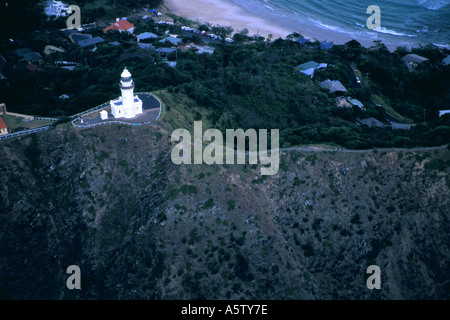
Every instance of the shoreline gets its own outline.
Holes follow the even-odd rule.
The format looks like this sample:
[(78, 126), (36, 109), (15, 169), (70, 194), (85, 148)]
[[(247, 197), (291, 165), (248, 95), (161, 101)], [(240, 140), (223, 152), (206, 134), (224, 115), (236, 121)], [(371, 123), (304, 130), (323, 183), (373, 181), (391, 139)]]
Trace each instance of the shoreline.
[(334, 30), (324, 29), (306, 21), (297, 21), (294, 25), (291, 21), (281, 20), (272, 21), (268, 18), (258, 15), (235, 3), (231, 0), (188, 0), (184, 1), (172, 0), (164, 0), (164, 4), (170, 13), (201, 23), (211, 23), (212, 25), (231, 26), (234, 33), (241, 31), (245, 28), (249, 30), (249, 36), (258, 35), (262, 36), (267, 39), (269, 34), (272, 34), (272, 40), (280, 38), (285, 39), (287, 35), (296, 32), (300, 34), (305, 38), (313, 40), (333, 42), (335, 44), (344, 44), (353, 39), (357, 41), (363, 46), (368, 48), (374, 45), (374, 41), (381, 40), (388, 50), (393, 51), (399, 47), (404, 46), (410, 49), (416, 46), (398, 39), (398, 41), (392, 41), (381, 35), (377, 35), (375, 39), (367, 39), (354, 36)]
[(186, 1), (170, 0), (164, 0), (164, 4), (168, 9), (169, 12), (188, 19), (202, 23), (211, 23), (212, 25), (231, 26), (233, 29), (233, 33), (239, 32), (245, 28), (249, 30), (249, 36), (260, 35), (266, 38), (272, 33), (273, 39), (284, 38), (288, 35), (293, 32), (289, 29), (248, 11), (247, 9), (236, 4), (230, 0), (190, 0)]

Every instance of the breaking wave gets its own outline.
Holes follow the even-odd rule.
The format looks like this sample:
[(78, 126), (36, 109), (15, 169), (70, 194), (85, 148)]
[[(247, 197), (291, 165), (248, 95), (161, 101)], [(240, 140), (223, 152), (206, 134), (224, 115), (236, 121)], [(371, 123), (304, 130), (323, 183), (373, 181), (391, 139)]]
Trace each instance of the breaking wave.
[(450, 4), (450, 0), (417, 0), (418, 5), (426, 8), (430, 10), (438, 10)]

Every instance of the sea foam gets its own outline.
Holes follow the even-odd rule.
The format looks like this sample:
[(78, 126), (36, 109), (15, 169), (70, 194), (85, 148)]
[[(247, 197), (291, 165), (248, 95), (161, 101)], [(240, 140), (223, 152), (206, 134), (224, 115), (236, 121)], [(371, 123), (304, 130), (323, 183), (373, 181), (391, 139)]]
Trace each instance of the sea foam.
[(450, 4), (450, 0), (417, 0), (418, 5), (426, 8), (432, 10), (438, 10)]

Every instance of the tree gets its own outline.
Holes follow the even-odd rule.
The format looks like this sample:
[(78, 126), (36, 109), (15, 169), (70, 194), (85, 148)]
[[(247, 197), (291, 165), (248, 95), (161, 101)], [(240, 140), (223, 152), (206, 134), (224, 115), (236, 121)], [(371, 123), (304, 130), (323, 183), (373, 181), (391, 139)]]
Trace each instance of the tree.
[(248, 36), (249, 32), (250, 31), (246, 28), (243, 29), (238, 33), (244, 36)]
[(295, 32), (290, 34), (285, 38), (292, 40), (292, 39), (301, 38), (301, 35), (299, 33)]
[(201, 24), (203, 25), (200, 25), (198, 29), (200, 30), (198, 31), (202, 31), (209, 32), (210, 30), (209, 26), (205, 24)]
[(229, 26), (221, 26), (217, 25), (212, 28), (212, 32), (220, 37), (221, 37), (222, 42), (225, 42), (225, 39), (233, 32), (233, 28)]

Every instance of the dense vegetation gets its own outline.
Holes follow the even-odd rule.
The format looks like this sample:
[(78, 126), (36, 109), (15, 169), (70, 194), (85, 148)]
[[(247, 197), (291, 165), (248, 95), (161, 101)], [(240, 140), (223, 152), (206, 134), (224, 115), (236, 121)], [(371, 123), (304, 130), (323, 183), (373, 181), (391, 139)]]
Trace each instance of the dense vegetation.
[[(445, 149), (431, 151), (345, 152), (281, 152), (280, 172), (273, 176), (260, 176), (260, 165), (206, 165), (177, 166), (170, 160), (170, 137), (152, 126), (104, 126), (83, 130), (67, 125), (48, 132), (0, 142), (0, 200), (0, 299), (248, 299), (252, 300), (307, 299), (448, 299), (450, 295), (448, 267), (450, 260), (448, 207), (450, 151)], [(375, 264), (382, 269), (382, 290), (368, 290), (366, 268)], [(81, 290), (67, 290), (68, 265), (78, 265), (81, 269)]]
[[(58, 21), (41, 22), (42, 29), (22, 34), (23, 41), (11, 42), (3, 38), (0, 43), (1, 52), (11, 53), (15, 49), (24, 45), (41, 53), (47, 43), (64, 48), (66, 52), (45, 56), (41, 72), (32, 73), (12, 54), (5, 54), (9, 63), (3, 70), (11, 86), (1, 89), (1, 94), (11, 111), (54, 116), (67, 116), (102, 103), (118, 95), (117, 78), (124, 66), (129, 66), (139, 91), (162, 89), (174, 94), (184, 94), (205, 110), (197, 118), (207, 116), (212, 125), (220, 129), (231, 128), (280, 128), (282, 147), (310, 143), (334, 143), (348, 148), (403, 147), (443, 145), (450, 138), (450, 121), (448, 117), (437, 118), (437, 110), (450, 105), (450, 67), (440, 63), (450, 51), (431, 47), (416, 48), (412, 52), (428, 57), (429, 61), (420, 65), (415, 71), (409, 72), (401, 59), (408, 52), (402, 47), (391, 53), (379, 42), (370, 48), (361, 47), (356, 41), (334, 46), (330, 51), (322, 50), (316, 45), (302, 45), (294, 41), (280, 39), (270, 42), (260, 38), (249, 38), (244, 30), (235, 34), (236, 44), (217, 43), (215, 53), (198, 55), (191, 51), (179, 51), (168, 58), (179, 62), (176, 68), (169, 67), (157, 53), (140, 52), (134, 36), (112, 32), (104, 34), (101, 28), (88, 30), (94, 36), (102, 36), (106, 41), (94, 52), (72, 43), (56, 28)], [(372, 100), (375, 95), (405, 119), (418, 123), (409, 130), (393, 130), (389, 127), (373, 128), (356, 124), (356, 118), (374, 117), (387, 124), (384, 111)], [(364, 112), (358, 108), (336, 108), (334, 96), (318, 86), (318, 82), (326, 79), (340, 80), (349, 91), (348, 95), (361, 100), (367, 108)], [(311, 60), (328, 63), (329, 67), (319, 72), (311, 79), (297, 71), (295, 66)], [(165, 28), (157, 25), (150, 19), (144, 21), (135, 19), (136, 33), (150, 31), (163, 36)], [(76, 61), (79, 65), (74, 72), (49, 66), (56, 60)], [(359, 69), (364, 78), (362, 86), (356, 86), (352, 66)], [(184, 42), (200, 42), (202, 37), (194, 35), (190, 38), (183, 34)], [(170, 32), (182, 34), (180, 26), (170, 26)], [(71, 97), (67, 100), (58, 99), (63, 93)], [(128, 2), (129, 9), (141, 4)], [(103, 15), (99, 8), (95, 9), (94, 15)], [(116, 47), (108, 43), (118, 41), (122, 44)], [(154, 46), (163, 46), (158, 41), (154, 41)], [(423, 124), (425, 114), (427, 123)]]
[[(282, 151), (279, 175), (261, 177), (258, 165), (177, 166), (170, 160), (171, 138), (153, 126), (103, 126), (80, 130), (67, 123), (45, 133), (0, 142), (0, 243), (0, 299), (422, 299), (448, 299), (450, 294), (448, 197), (450, 182), (448, 173), (450, 147), (427, 151), (308, 152)], [(450, 52), (427, 46), (413, 51), (431, 59), (410, 73), (400, 59), (407, 52), (401, 48), (391, 53), (380, 43), (367, 50), (354, 41), (325, 50), (281, 38), (273, 42), (249, 36), (244, 30), (234, 35), (235, 44), (216, 41), (213, 55), (180, 50), (167, 58), (178, 62), (176, 68), (169, 67), (157, 53), (140, 51), (133, 36), (94, 29), (87, 31), (106, 40), (94, 52), (71, 43), (58, 28), (64, 27), (64, 19), (45, 20), (32, 1), (20, 0), (11, 5), (19, 17), (19, 7), (29, 19), (15, 21), (16, 29), (0, 28), (0, 53), (8, 60), (1, 70), (8, 80), (0, 83), (0, 97), (10, 111), (64, 117), (95, 106), (119, 95), (118, 77), (125, 65), (131, 70), (138, 91), (157, 90), (166, 103), (164, 126), (180, 113), (196, 120), (204, 119), (216, 128), (280, 128), (282, 146), (312, 143), (338, 144), (350, 148), (441, 145), (449, 142), (450, 117), (437, 118), (436, 110), (449, 107), (450, 69), (439, 62)], [(357, 125), (355, 119), (371, 116), (385, 122), (385, 113), (373, 100), (380, 101), (417, 124), (407, 131)], [(349, 89), (349, 95), (364, 102), (368, 110), (335, 107), (335, 97), (319, 87), (318, 82), (329, 78), (339, 80)], [(66, 52), (44, 55), (38, 71), (32, 72), (12, 51), (26, 46), (41, 53), (47, 44), (64, 48)], [(382, 290), (366, 290), (366, 266), (376, 264), (382, 268)], [(66, 290), (67, 265), (79, 265), (82, 271), (82, 290)], [(328, 69), (317, 71), (313, 80), (299, 72), (294, 66), (311, 60), (328, 63)], [(162, 37), (166, 28), (149, 21), (136, 20), (136, 33), (151, 31)], [(98, 17), (117, 16), (109, 11), (91, 7), (82, 13), (88, 23)], [(53, 62), (61, 60), (78, 62), (75, 71), (56, 68)], [(360, 70), (364, 86), (356, 85), (352, 68)], [(116, 13), (120, 16), (139, 1), (130, 1)], [(183, 34), (183, 41), (199, 43), (202, 38)], [(170, 33), (182, 34), (180, 26), (170, 26)], [(199, 29), (221, 31), (216, 27), (204, 25)], [(94, 1), (73, 1), (81, 6)], [(424, 107), (427, 123), (421, 124)], [(62, 94), (71, 96), (60, 100)]]

